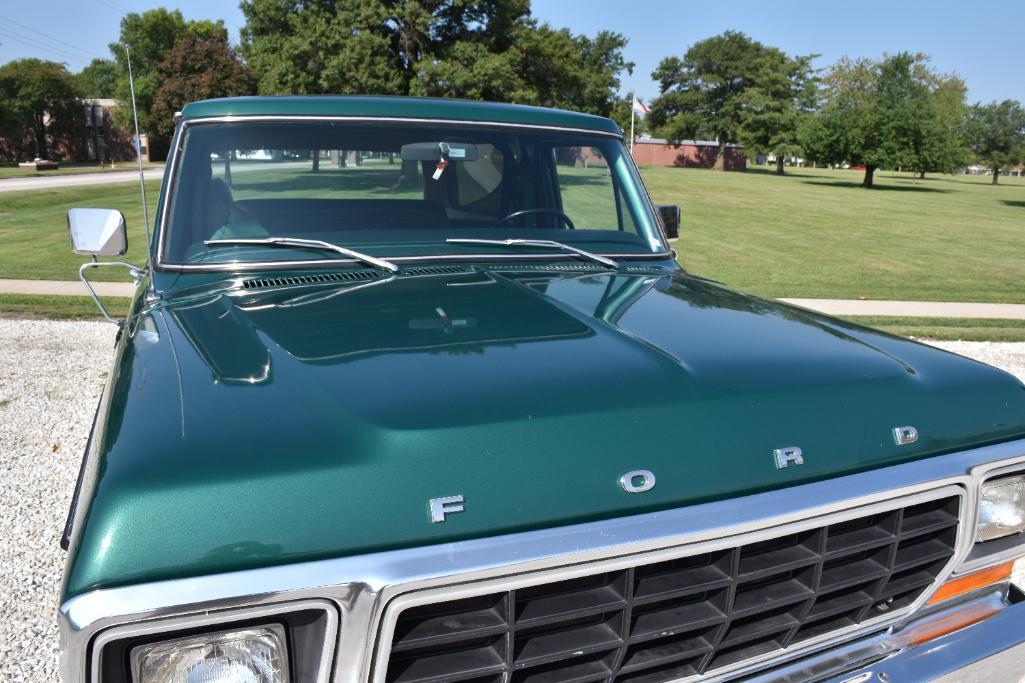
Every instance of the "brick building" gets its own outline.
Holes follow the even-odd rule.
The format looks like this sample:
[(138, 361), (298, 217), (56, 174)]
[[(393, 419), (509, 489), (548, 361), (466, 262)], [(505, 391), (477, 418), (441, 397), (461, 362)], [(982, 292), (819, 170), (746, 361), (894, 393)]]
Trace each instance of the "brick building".
[[(697, 141), (685, 140), (676, 146), (668, 144), (665, 139), (635, 139), (633, 151), (635, 162), (641, 165), (713, 168), (718, 152), (718, 143), (711, 141)], [(724, 162), (725, 170), (747, 170), (747, 156), (742, 146), (734, 144), (727, 144)]]
[[(116, 128), (113, 124), (112, 113), (119, 105), (118, 101), (113, 99), (86, 99), (82, 101), (85, 125), (83, 144), (73, 155), (82, 161), (128, 161), (136, 159), (132, 143), (132, 135)], [(146, 136), (142, 135), (142, 157), (147, 160), (148, 153)]]

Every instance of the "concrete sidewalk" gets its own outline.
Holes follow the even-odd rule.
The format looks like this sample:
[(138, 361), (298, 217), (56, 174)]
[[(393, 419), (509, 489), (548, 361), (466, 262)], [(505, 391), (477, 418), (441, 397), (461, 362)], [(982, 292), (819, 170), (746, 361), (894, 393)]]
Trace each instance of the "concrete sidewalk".
[[(20, 279), (0, 279), (0, 294), (40, 295), (47, 296), (89, 296), (88, 292), (82, 281), (24, 280)], [(92, 284), (98, 296), (123, 297), (133, 297), (135, 290), (135, 285), (130, 282), (94, 282)]]
[[(1025, 320), (1025, 304), (1010, 304), (943, 302), (821, 299), (786, 298), (781, 301), (831, 315), (844, 316), (883, 316), (949, 318), (983, 318)], [(87, 296), (88, 292), (80, 281), (0, 279), (0, 294)], [(99, 296), (132, 297), (135, 291), (135, 285), (125, 282), (92, 282)]]
[(781, 301), (831, 315), (842, 316), (885, 316), (947, 318), (980, 318), (1025, 320), (1025, 304), (903, 301), (785, 298)]

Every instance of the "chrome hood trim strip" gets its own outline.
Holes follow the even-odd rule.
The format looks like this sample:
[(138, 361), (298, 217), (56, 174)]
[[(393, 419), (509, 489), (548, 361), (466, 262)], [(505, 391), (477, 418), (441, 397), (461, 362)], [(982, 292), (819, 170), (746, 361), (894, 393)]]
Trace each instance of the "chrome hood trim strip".
[[(975, 523), (977, 484), (993, 469), (1025, 464), (1025, 443), (1023, 439), (814, 483), (679, 509), (523, 533), (350, 557), (97, 590), (71, 598), (60, 606), (62, 664), (67, 681), (84, 680), (89, 644), (98, 633), (112, 626), (144, 620), (310, 598), (332, 599), (342, 613), (338, 651), (351, 654), (337, 659), (334, 680), (347, 683), (370, 680), (379, 622), (392, 600), (407, 593), (562, 568), (580, 571), (580, 565), (621, 560), (624, 556), (655, 552), (688, 546), (766, 530), (777, 536), (778, 527), (935, 490), (947, 486), (958, 486), (964, 512), (958, 531), (957, 553), (936, 584), (945, 579), (970, 551)], [(918, 608), (934, 591), (929, 590), (901, 617)], [(845, 632), (840, 640), (851, 640), (857, 633)], [(818, 644), (819, 648), (835, 643), (836, 639)], [(796, 649), (778, 659), (793, 657)], [(873, 626), (878, 630), (891, 622)]]

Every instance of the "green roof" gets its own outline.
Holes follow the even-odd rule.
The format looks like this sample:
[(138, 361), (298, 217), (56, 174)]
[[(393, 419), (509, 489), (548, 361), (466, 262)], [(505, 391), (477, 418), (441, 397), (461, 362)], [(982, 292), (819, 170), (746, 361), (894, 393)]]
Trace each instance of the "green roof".
[(621, 132), (617, 124), (609, 119), (588, 114), (532, 106), (451, 99), (367, 96), (326, 96), (264, 96), (215, 99), (193, 102), (184, 107), (182, 115), (186, 119), (228, 116), (355, 116), (444, 119), (521, 124), (577, 128), (616, 134)]

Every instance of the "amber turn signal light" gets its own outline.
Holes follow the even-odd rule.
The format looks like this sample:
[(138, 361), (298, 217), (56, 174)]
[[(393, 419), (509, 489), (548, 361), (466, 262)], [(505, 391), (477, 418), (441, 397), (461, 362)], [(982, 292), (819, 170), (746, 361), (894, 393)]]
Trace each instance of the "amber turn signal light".
[(965, 594), (986, 586), (1008, 580), (1011, 576), (1014, 564), (1013, 560), (1008, 562), (970, 574), (948, 581), (942, 585), (927, 603), (931, 605), (959, 595)]
[(978, 623), (998, 613), (1001, 609), (988, 602), (970, 603), (968, 607), (955, 608), (952, 612), (937, 619), (930, 619), (926, 623), (910, 629), (900, 635), (901, 642), (909, 646), (917, 646)]

